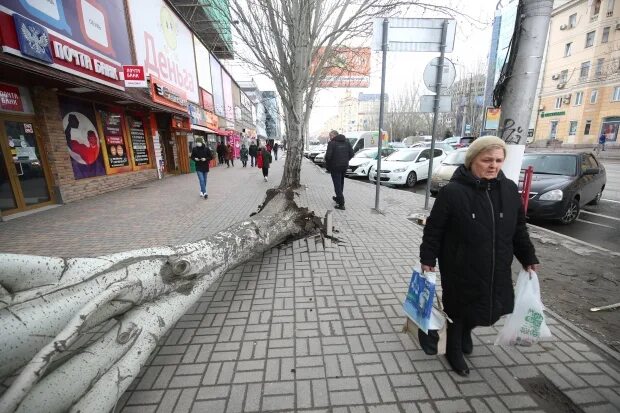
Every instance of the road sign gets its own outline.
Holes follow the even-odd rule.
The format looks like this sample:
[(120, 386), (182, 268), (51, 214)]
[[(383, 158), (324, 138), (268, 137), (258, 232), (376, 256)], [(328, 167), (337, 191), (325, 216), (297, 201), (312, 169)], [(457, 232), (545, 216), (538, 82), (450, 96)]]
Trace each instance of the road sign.
[[(446, 44), (444, 52), (449, 53), (453, 51), (456, 28), (456, 21), (452, 19), (432, 18), (389, 18), (388, 43), (388, 51), (417, 52), (439, 52), (441, 47), (442, 33), (442, 26), (444, 21), (448, 22), (446, 37)], [(373, 50), (378, 51), (382, 50), (382, 18), (378, 18), (374, 20), (373, 34)]]
[[(435, 95), (422, 95), (420, 101), (420, 112), (425, 113), (434, 113), (434, 105)], [(439, 108), (438, 112), (451, 112), (452, 96), (439, 96)]]
[(464, 131), (466, 135), (469, 135), (471, 132), (471, 125), (469, 124), (465, 124), (465, 131)]
[[(423, 75), (424, 82), (427, 88), (434, 93), (436, 93), (437, 72), (439, 67), (439, 58), (436, 57), (429, 62), (425, 68)], [(441, 87), (442, 91), (452, 86), (456, 76), (456, 71), (453, 63), (448, 58), (444, 58), (443, 72), (442, 77), (442, 83)]]

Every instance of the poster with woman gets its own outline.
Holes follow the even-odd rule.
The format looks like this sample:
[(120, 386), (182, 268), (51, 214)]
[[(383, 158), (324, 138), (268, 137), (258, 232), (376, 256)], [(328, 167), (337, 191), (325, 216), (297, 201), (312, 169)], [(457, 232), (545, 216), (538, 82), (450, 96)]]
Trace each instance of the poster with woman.
[(80, 179), (106, 175), (101, 148), (101, 143), (96, 125), (96, 120), (94, 110), (90, 103), (59, 96), (59, 101), (64, 132), (75, 179)]

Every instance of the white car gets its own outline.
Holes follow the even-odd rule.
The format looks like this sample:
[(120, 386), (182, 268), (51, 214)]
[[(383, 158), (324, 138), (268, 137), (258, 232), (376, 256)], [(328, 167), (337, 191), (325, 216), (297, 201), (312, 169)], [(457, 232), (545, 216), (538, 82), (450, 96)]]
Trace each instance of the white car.
[[(382, 161), (381, 168), (380, 181), (389, 185), (414, 187), (417, 182), (428, 178), (428, 170), (430, 158), (430, 149), (420, 148), (410, 148), (397, 151)], [(445, 152), (441, 149), (435, 149), (433, 164), (434, 171), (446, 156)], [(376, 168), (374, 165), (370, 172), (369, 177), (369, 181), (376, 181)]]
[[(346, 176), (361, 177), (367, 178), (371, 167), (375, 165), (378, 158), (378, 148), (369, 148), (358, 151), (353, 158), (349, 161), (349, 165), (346, 172)], [(390, 155), (396, 151), (397, 149), (389, 147), (387, 148), (381, 148), (382, 158)]]

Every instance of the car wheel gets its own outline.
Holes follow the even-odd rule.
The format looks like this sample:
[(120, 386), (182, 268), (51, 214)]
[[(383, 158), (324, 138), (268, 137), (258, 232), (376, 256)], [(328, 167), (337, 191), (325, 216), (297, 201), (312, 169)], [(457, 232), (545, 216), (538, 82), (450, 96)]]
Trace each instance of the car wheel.
[(578, 200), (574, 199), (569, 202), (567, 207), (563, 216), (559, 220), (561, 224), (567, 225), (572, 223), (576, 220), (579, 215), (580, 210)]
[(417, 182), (417, 177), (416, 173), (412, 171), (412, 172), (409, 173), (406, 180), (406, 186), (410, 188), (413, 188)]
[(590, 200), (589, 205), (598, 205), (602, 196), (603, 188), (601, 188), (601, 190), (597, 193), (595, 198), (591, 201)]

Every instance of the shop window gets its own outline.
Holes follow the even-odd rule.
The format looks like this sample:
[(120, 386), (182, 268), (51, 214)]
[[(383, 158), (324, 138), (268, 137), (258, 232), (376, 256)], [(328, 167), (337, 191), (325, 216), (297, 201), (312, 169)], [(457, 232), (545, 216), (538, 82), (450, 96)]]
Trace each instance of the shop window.
[(599, 77), (603, 75), (603, 67), (605, 59), (603, 58), (598, 58), (597, 61), (595, 69), (595, 76)]
[(588, 135), (590, 134), (591, 126), (591, 120), (587, 120), (584, 129), (584, 135)]
[(614, 7), (615, 1), (613, 0), (608, 0), (607, 3), (607, 9), (606, 16), (609, 17), (613, 16)]
[(620, 101), (620, 86), (616, 86), (614, 89), (613, 94), (613, 101)]
[(569, 126), (569, 136), (573, 136), (576, 135), (576, 134), (578, 123), (577, 121), (570, 121)]
[(595, 0), (592, 2), (591, 11), (591, 18), (596, 18), (598, 15), (600, 11), (601, 5), (601, 0)]
[(586, 42), (585, 47), (587, 48), (593, 46), (594, 44), (595, 35), (595, 31), (591, 31), (586, 34)]

